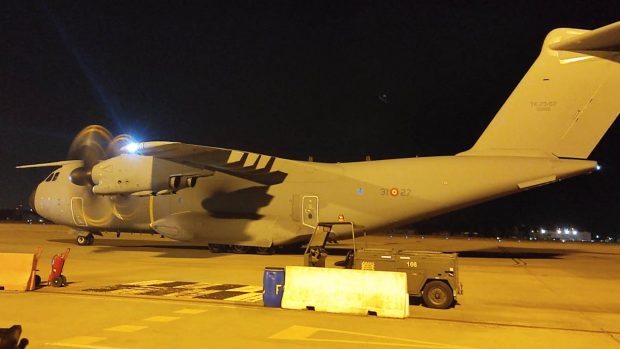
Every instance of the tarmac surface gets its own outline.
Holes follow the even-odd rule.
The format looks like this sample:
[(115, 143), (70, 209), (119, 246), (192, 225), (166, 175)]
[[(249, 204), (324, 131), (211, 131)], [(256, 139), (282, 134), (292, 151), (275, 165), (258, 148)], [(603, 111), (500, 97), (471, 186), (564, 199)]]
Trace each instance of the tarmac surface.
[[(213, 254), (206, 248), (188, 246), (155, 236), (133, 235), (96, 237), (94, 246), (76, 246), (66, 227), (51, 225), (0, 224), (0, 252), (33, 252), (38, 245), (44, 248), (38, 272), (46, 281), (52, 256), (72, 248), (63, 272), (70, 284), (64, 288), (43, 287), (31, 292), (0, 291), (0, 329), (19, 323), (23, 328), (22, 336), (30, 340), (29, 348), (268, 348), (396, 348), (620, 348), (620, 246), (615, 244), (531, 242), (429, 238), (377, 235), (362, 238), (357, 241), (367, 246), (460, 252), (460, 278), (465, 290), (456, 307), (440, 311), (413, 304), (408, 319), (393, 319), (262, 307), (261, 296), (263, 269), (268, 266), (303, 265), (302, 252), (290, 251), (270, 256), (229, 254)], [(329, 255), (328, 266), (342, 259), (343, 255)], [(340, 246), (347, 247), (351, 241), (341, 241)]]

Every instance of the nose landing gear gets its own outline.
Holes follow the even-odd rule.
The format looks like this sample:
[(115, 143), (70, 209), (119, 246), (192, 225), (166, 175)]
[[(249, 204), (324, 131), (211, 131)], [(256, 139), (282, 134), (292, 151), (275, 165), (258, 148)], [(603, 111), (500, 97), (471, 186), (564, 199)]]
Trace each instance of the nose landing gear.
[(76, 241), (79, 246), (85, 246), (92, 245), (94, 242), (94, 237), (92, 233), (88, 233), (87, 235), (79, 235), (76, 237)]

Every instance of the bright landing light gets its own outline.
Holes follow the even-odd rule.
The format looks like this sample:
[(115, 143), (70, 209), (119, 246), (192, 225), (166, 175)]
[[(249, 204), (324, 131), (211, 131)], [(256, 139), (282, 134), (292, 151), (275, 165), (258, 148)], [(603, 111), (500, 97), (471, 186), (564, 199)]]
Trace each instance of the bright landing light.
[(122, 151), (129, 153), (133, 153), (137, 152), (140, 147), (140, 145), (141, 144), (132, 142), (122, 147)]

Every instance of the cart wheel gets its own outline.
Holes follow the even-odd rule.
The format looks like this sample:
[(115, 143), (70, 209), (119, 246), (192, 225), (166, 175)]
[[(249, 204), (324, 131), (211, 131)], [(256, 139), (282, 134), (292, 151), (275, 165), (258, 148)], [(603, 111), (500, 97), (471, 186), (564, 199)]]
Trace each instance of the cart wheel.
[(85, 246), (89, 244), (89, 240), (87, 236), (79, 235), (78, 235), (76, 239), (78, 245), (81, 246)]
[(52, 282), (53, 286), (56, 287), (61, 287), (63, 282), (61, 277), (55, 277)]
[(87, 241), (87, 245), (93, 245), (95, 240), (95, 239), (93, 235), (88, 235), (87, 237), (86, 235)]
[(62, 285), (60, 286), (66, 286), (67, 284), (67, 278), (63, 275), (60, 276), (60, 277), (62, 281)]
[(444, 282), (436, 280), (427, 283), (424, 288), (422, 296), (425, 305), (430, 308), (441, 309), (445, 309), (452, 305), (454, 300), (451, 288)]
[(35, 287), (39, 287), (41, 284), (41, 276), (39, 275), (35, 275)]

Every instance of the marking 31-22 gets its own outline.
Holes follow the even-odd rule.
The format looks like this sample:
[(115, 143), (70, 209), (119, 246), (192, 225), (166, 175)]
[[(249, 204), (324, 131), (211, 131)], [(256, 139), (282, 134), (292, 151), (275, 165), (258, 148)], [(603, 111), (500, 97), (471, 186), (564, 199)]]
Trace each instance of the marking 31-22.
[(392, 188), (380, 188), (380, 195), (383, 196), (389, 196), (393, 197), (402, 196), (410, 196), (411, 192), (411, 188), (398, 188), (394, 187)]

